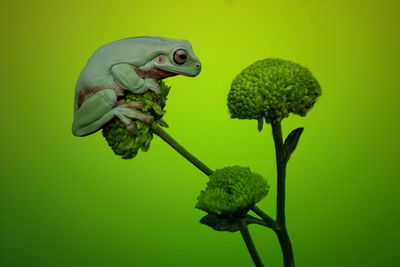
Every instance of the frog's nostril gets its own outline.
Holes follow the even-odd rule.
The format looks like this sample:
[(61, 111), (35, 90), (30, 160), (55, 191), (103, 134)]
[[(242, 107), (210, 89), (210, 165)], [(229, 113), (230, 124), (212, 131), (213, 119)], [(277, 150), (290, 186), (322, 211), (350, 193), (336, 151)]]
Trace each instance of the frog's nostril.
[(196, 64), (196, 68), (200, 68), (200, 64)]

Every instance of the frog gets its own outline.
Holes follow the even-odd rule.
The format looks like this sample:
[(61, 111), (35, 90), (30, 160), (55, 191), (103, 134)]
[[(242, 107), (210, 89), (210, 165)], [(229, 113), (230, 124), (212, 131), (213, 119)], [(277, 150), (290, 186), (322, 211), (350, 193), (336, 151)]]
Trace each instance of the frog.
[(163, 97), (159, 83), (163, 79), (178, 75), (190, 77), (196, 77), (201, 71), (201, 63), (193, 51), (191, 43), (187, 40), (181, 40), (152, 36), (126, 38), (110, 42), (98, 48), (89, 59), (80, 74), (75, 86), (74, 115), (72, 126), (72, 133), (76, 136), (85, 136), (95, 133), (114, 118), (121, 120), (129, 132), (135, 132), (133, 120), (139, 120), (149, 125), (153, 123), (155, 117), (140, 112), (140, 108), (145, 104), (138, 101), (133, 101), (128, 103), (124, 101), (124, 95), (128, 93), (141, 94), (152, 92), (156, 95), (157, 102), (164, 107)]

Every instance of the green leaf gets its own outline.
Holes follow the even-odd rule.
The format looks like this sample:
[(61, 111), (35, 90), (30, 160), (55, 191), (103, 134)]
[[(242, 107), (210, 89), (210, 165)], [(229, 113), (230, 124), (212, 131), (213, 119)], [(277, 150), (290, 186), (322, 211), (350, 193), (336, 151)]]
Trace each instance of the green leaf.
[(161, 108), (157, 103), (153, 103), (152, 107), (155, 113), (159, 115), (163, 115), (167, 112)]
[(259, 117), (258, 120), (258, 131), (261, 132), (263, 128), (263, 122), (264, 124), (263, 117)]
[(146, 142), (144, 143), (142, 143), (141, 147), (141, 151), (146, 152), (149, 150), (150, 146), (150, 141), (152, 140), (146, 140)]
[(160, 86), (161, 92), (162, 90), (162, 94), (165, 98), (168, 95), (171, 88), (170, 86), (166, 85), (166, 83), (162, 80), (160, 80), (159, 84)]
[(152, 102), (154, 98), (152, 93), (147, 93), (143, 95), (143, 98), (146, 103)]
[(137, 130), (138, 130), (142, 129), (145, 124), (144, 122), (137, 120), (136, 122), (136, 126)]
[[(230, 219), (230, 220), (223, 218), (221, 218), (214, 214), (209, 214), (200, 219), (200, 223), (208, 226), (218, 231), (222, 231), (235, 232), (240, 230), (240, 223), (239, 219), (234, 220)], [(254, 224), (266, 225), (264, 221), (255, 217), (248, 215), (247, 214), (245, 218), (247, 224)]]
[(150, 126), (146, 124), (144, 124), (141, 130), (142, 135), (143, 134), (147, 134), (149, 132)]
[(304, 129), (305, 128), (300, 127), (292, 131), (287, 137), (284, 143), (284, 146), (286, 154), (286, 161), (288, 161), (291, 155), (295, 149), (299, 140), (300, 137)]
[(162, 127), (167, 128), (169, 127), (168, 123), (164, 120), (163, 119), (159, 119), (158, 121), (157, 119), (157, 123)]

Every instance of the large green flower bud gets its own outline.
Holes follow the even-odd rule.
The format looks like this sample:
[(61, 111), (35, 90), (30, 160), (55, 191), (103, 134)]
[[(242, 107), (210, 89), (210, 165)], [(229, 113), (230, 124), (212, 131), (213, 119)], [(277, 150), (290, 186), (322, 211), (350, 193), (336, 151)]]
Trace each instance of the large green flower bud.
[[(102, 133), (109, 145), (116, 155), (120, 155), (124, 159), (130, 159), (135, 157), (140, 149), (143, 151), (148, 151), (153, 135), (150, 126), (138, 120), (133, 121), (136, 130), (133, 132), (129, 132), (124, 124), (117, 118), (115, 118), (104, 126)], [(152, 123), (157, 123), (164, 127), (166, 123), (161, 120), (161, 117), (166, 113), (156, 102), (156, 95), (152, 92), (147, 92), (144, 94), (138, 94), (128, 93), (124, 95), (124, 100), (127, 104), (132, 101), (138, 101), (143, 103), (144, 105), (139, 111), (148, 115), (152, 115), (156, 120)], [(170, 87), (163, 82), (160, 82), (160, 87), (163, 94), (164, 100), (166, 100)]]
[(289, 112), (303, 116), (312, 108), (318, 98), (321, 94), (321, 89), (319, 84), (310, 71), (306, 68), (298, 64), (291, 61), (275, 58), (268, 58), (256, 62), (244, 69), (232, 82), (230, 91), (228, 95), (228, 107), (232, 118), (247, 119), (265, 119), (267, 123), (277, 122), (289, 116)]
[(209, 177), (210, 179), (205, 190), (200, 193), (196, 207), (209, 213), (229, 217), (239, 217), (244, 216), (251, 207), (265, 196), (268, 192), (269, 186), (266, 180), (259, 174), (251, 172), (250, 167), (232, 166), (218, 169)]

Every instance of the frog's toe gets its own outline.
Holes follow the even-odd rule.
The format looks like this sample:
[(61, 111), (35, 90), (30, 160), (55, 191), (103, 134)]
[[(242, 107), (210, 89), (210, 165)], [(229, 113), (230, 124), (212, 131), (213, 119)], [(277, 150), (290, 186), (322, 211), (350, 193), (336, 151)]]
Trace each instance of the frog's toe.
[(135, 133), (137, 130), (137, 128), (134, 122), (132, 120), (127, 126), (126, 124), (127, 131), (130, 133)]
[(150, 115), (146, 115), (146, 118), (142, 120), (144, 122), (149, 125), (151, 125), (154, 121), (154, 117)]
[(144, 103), (143, 103), (139, 101), (130, 101), (132, 102), (120, 104), (119, 107), (122, 107), (136, 109), (140, 109), (144, 107)]
[(153, 123), (154, 119), (154, 117), (150, 115), (145, 114), (133, 108), (125, 106), (129, 104), (129, 103), (117, 107), (114, 110), (115, 115), (128, 127), (130, 128), (133, 126), (129, 126), (132, 122), (131, 119), (137, 119), (149, 125)]

